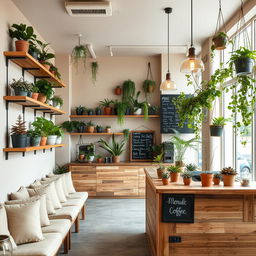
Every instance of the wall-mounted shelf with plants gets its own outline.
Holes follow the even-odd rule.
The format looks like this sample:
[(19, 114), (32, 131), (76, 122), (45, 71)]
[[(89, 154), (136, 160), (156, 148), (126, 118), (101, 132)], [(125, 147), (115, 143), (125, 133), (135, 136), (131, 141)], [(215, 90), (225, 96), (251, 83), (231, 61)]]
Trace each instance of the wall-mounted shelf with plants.
[[(116, 118), (119, 116), (115, 115), (70, 115), (70, 118)], [(125, 115), (126, 118), (142, 118), (145, 116), (141, 115)], [(160, 115), (150, 115), (147, 117), (152, 118), (160, 118)]]

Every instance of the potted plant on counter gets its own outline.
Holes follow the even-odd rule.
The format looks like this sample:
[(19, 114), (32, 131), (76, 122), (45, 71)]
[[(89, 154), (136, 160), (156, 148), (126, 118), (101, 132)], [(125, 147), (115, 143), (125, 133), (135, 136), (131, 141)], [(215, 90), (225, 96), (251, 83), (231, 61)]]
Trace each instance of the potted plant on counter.
[(222, 179), (223, 179), (224, 186), (234, 186), (235, 178), (235, 177), (237, 174), (237, 172), (231, 167), (226, 167), (221, 170)]
[(23, 148), (27, 146), (27, 132), (25, 124), (25, 121), (23, 121), (21, 115), (19, 115), (17, 119), (16, 124), (11, 127), (11, 134), (12, 144), (13, 148)]
[(89, 152), (85, 153), (85, 159), (90, 163), (92, 163), (93, 162), (95, 157), (93, 152)]
[(24, 80), (21, 78), (18, 80), (13, 79), (13, 81), (10, 85), (10, 87), (14, 90), (15, 96), (28, 96), (28, 92), (32, 90), (32, 84), (26, 81), (22, 81)]
[(100, 101), (100, 105), (103, 107), (104, 115), (111, 115), (112, 113), (112, 109), (111, 105), (113, 104), (113, 100), (105, 99), (102, 101)]
[(113, 133), (112, 138), (112, 143), (109, 143), (102, 139), (101, 139), (97, 142), (100, 144), (100, 148), (102, 148), (104, 149), (111, 154), (113, 162), (115, 163), (119, 163), (120, 161), (120, 155), (124, 152), (125, 148), (126, 141), (124, 138), (121, 142), (117, 142), (115, 139), (115, 135)]
[(217, 118), (213, 118), (212, 123), (212, 125), (210, 125), (210, 132), (211, 136), (222, 136), (223, 132), (223, 129), (226, 124), (226, 122), (230, 121), (230, 119), (229, 118), (219, 117), (215, 117)]
[(90, 133), (94, 133), (95, 129), (95, 125), (96, 124), (92, 123), (92, 121), (91, 121), (87, 123), (87, 132)]
[(191, 184), (192, 178), (193, 175), (191, 171), (186, 171), (180, 175), (183, 177), (183, 181), (184, 185), (189, 186)]
[(168, 185), (170, 181), (170, 173), (167, 171), (166, 171), (162, 173), (162, 181), (163, 185)]
[(59, 96), (55, 96), (51, 98), (53, 105), (53, 107), (60, 109), (63, 105), (63, 103), (64, 103), (62, 98)]
[(176, 166), (169, 166), (167, 170), (170, 172), (171, 182), (178, 182), (179, 180), (181, 171), (182, 171), (180, 167)]
[(103, 159), (104, 160), (102, 156), (103, 155), (97, 155), (96, 158), (97, 163), (103, 163)]
[(29, 48), (29, 41), (32, 41), (36, 39), (36, 35), (34, 33), (33, 27), (20, 23), (22, 24), (13, 24), (9, 30), (9, 34), (11, 38), (13, 38), (18, 39), (15, 41), (16, 51), (19, 51), (28, 52)]
[(48, 70), (50, 70), (50, 68), (52, 65), (53, 64), (48, 61), (56, 56), (52, 53), (48, 53), (49, 49), (46, 48), (49, 46), (49, 43), (44, 43), (38, 40), (37, 41), (37, 42), (39, 46), (39, 55), (38, 59), (41, 64)]
[(85, 158), (85, 152), (83, 151), (79, 151), (79, 161), (83, 161)]
[(38, 89), (39, 94), (38, 97), (38, 101), (43, 102), (41, 103), (45, 103), (47, 99), (50, 99), (54, 93), (51, 83), (47, 81), (42, 79), (43, 80), (37, 80), (35, 84), (35, 85)]
[(219, 185), (221, 180), (221, 176), (222, 177), (220, 173), (215, 173), (213, 177), (213, 184), (215, 185)]
[(154, 157), (154, 162), (157, 162), (159, 165), (157, 169), (157, 175), (160, 180), (162, 177), (163, 172), (165, 171), (165, 167), (162, 165), (163, 161), (163, 153), (160, 153), (160, 154)]
[(86, 108), (84, 106), (80, 105), (77, 107), (76, 108), (76, 115), (84, 115), (84, 114), (86, 110)]
[(200, 174), (201, 182), (202, 187), (211, 187), (213, 183), (213, 173), (208, 171), (205, 171)]

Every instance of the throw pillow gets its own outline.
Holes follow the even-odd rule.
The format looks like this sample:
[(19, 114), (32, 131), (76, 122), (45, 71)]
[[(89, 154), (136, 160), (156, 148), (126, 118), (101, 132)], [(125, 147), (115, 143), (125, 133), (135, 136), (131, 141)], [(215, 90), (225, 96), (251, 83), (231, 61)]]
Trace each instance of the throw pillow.
[(17, 192), (13, 193), (10, 194), (10, 199), (12, 200), (16, 200), (29, 199), (29, 195), (26, 188), (24, 187), (20, 187), (20, 188)]

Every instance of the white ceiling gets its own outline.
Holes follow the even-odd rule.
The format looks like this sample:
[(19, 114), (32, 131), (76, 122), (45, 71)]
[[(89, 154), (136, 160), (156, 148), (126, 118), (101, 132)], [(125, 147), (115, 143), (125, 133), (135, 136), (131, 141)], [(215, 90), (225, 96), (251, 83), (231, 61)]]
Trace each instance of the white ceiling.
[[(167, 17), (163, 10), (165, 7), (169, 6), (173, 8), (173, 12), (170, 17), (171, 45), (188, 45), (190, 41), (190, 0), (112, 0), (113, 15), (110, 17), (81, 17), (83, 18), (69, 16), (66, 11), (64, 5), (65, 0), (12, 0), (46, 40), (51, 43), (56, 52), (66, 53), (70, 53), (77, 42), (76, 34), (83, 34), (83, 43), (92, 43), (97, 56), (109, 55), (108, 45), (166, 45), (167, 35)], [(218, 14), (218, 0), (194, 0), (194, 38), (195, 44), (199, 51), (201, 42), (214, 33)], [(166, 47), (148, 47), (146, 48), (140, 47), (113, 49), (114, 55), (138, 55), (145, 54), (152, 55), (166, 52)], [(240, 0), (222, 0), (223, 12), (225, 20), (228, 20), (233, 13), (239, 8)], [(186, 47), (175, 47), (172, 52), (185, 52)]]

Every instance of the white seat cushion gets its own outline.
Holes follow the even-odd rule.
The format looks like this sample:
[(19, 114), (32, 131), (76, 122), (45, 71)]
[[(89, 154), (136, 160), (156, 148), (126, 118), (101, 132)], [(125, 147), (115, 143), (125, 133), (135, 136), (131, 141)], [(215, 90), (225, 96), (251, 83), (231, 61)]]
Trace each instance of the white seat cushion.
[(48, 216), (50, 220), (55, 219), (69, 219), (70, 221), (74, 221), (78, 215), (81, 209), (81, 207), (77, 206), (65, 206), (60, 209), (56, 210), (56, 213)]
[(84, 200), (76, 198), (77, 199), (68, 199), (67, 202), (63, 203), (62, 202), (62, 206), (77, 206), (82, 207), (84, 204)]
[(71, 226), (71, 221), (67, 219), (55, 219), (50, 221), (50, 225), (42, 228), (43, 235), (45, 233), (60, 233), (63, 239), (65, 238)]
[(16, 256), (54, 256), (57, 252), (59, 248), (62, 243), (62, 237), (60, 233), (45, 233), (44, 236), (45, 239), (39, 242), (31, 243), (20, 245), (18, 246), (16, 250), (13, 251), (13, 255)]
[(80, 199), (84, 201), (85, 203), (88, 198), (88, 193), (86, 192), (74, 192), (76, 193), (69, 194), (68, 198), (66, 199)]

